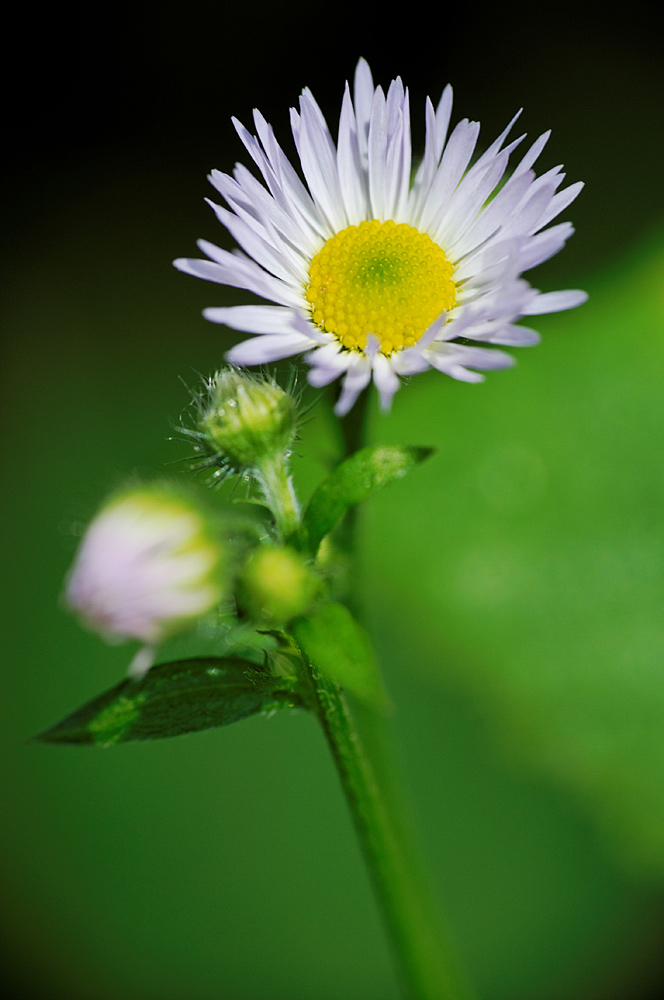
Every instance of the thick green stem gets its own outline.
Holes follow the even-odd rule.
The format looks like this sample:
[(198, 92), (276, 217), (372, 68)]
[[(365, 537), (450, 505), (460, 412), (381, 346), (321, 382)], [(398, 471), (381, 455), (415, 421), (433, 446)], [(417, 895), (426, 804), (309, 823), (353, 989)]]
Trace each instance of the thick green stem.
[[(456, 956), (456, 951), (430, 889), (407, 818), (408, 813), (397, 784), (395, 761), (389, 752), (384, 718), (380, 710), (350, 700), (335, 681), (323, 674), (311, 660), (307, 661), (316, 710), (332, 752), (379, 903), (402, 975), (405, 993), (412, 1000), (470, 1000), (472, 993)], [(363, 391), (353, 408), (340, 422), (345, 458), (351, 455), (364, 445), (370, 391)], [(336, 535), (336, 542), (352, 559), (356, 558), (357, 511), (354, 507)], [(359, 604), (355, 573), (347, 604)]]
[(461, 972), (446, 930), (421, 867), (411, 833), (406, 824), (404, 807), (396, 787), (394, 763), (388, 755), (382, 716), (374, 710), (352, 705), (335, 682), (325, 677), (310, 663), (310, 674), (315, 694), (317, 711), (334, 758), (351, 811), (374, 886), (402, 972), (406, 995), (414, 1000), (469, 1000), (471, 993)]

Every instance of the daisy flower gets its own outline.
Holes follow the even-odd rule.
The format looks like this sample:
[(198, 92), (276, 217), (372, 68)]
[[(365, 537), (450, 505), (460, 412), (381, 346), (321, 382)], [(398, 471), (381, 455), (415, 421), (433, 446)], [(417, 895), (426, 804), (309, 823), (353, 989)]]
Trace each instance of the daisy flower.
[(177, 259), (174, 266), (191, 275), (250, 291), (269, 303), (205, 309), (205, 318), (253, 335), (227, 352), (227, 360), (238, 365), (258, 365), (301, 354), (310, 366), (308, 380), (318, 388), (343, 378), (336, 414), (346, 414), (372, 378), (387, 410), (402, 377), (433, 368), (463, 382), (482, 381), (480, 372), (508, 367), (514, 359), (494, 346), (524, 346), (538, 342), (537, 332), (515, 324), (522, 317), (568, 309), (584, 303), (587, 294), (574, 290), (540, 293), (520, 275), (557, 253), (574, 230), (569, 221), (548, 226), (579, 194), (581, 182), (560, 189), (565, 176), (557, 166), (537, 177), (532, 169), (550, 134), (541, 135), (510, 170), (507, 163), (524, 136), (505, 144), (515, 120), (471, 165), (480, 125), (465, 119), (448, 135), (452, 103), (452, 87), (446, 87), (437, 108), (427, 99), (425, 153), (412, 179), (409, 97), (399, 78), (386, 91), (374, 86), (368, 63), (360, 59), (355, 76), (353, 97), (346, 85), (336, 145), (321, 111), (308, 88), (301, 94), (299, 110), (291, 109), (291, 124), (302, 175), (288, 159), (261, 113), (254, 112), (255, 137), (237, 121), (233, 122), (264, 183), (240, 163), (231, 176), (215, 170), (209, 179), (229, 207), (208, 202), (242, 249), (232, 253), (203, 240), (198, 245), (209, 259)]

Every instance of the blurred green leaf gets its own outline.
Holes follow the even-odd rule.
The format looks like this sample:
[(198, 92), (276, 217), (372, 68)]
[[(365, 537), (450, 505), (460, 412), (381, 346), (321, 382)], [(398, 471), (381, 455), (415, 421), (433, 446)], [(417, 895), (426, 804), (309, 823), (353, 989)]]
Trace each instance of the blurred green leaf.
[(139, 681), (126, 679), (35, 738), (42, 742), (109, 746), (121, 742), (158, 739), (229, 724), (257, 713), (268, 713), (280, 708), (293, 708), (302, 704), (296, 690), (297, 678), (278, 677), (262, 671), (249, 661), (236, 658), (199, 658), (162, 664), (154, 667)]
[(415, 446), (376, 445), (364, 448), (340, 463), (325, 481), (321, 483), (314, 493), (304, 514), (302, 525), (303, 545), (315, 553), (322, 540), (340, 521), (351, 508), (369, 498), (389, 483), (401, 478), (432, 454), (435, 449)]
[(368, 638), (345, 606), (337, 603), (329, 603), (321, 606), (313, 613), (296, 621), (292, 628), (293, 635), (304, 655), (318, 667), (320, 671), (354, 694), (375, 704), (385, 706), (385, 697), (380, 676), (371, 645)]
[[(369, 510), (364, 590), (387, 655), (393, 656), (399, 630), (406, 630), (411, 664), (454, 677), (472, 691), (511, 758), (517, 753), (526, 769), (544, 771), (582, 804), (619, 857), (641, 877), (664, 876), (664, 297), (664, 244), (660, 235), (591, 284), (589, 302), (578, 310), (537, 319), (543, 342), (534, 351), (519, 352), (517, 367), (470, 388), (426, 375), (403, 396), (381, 432), (417, 440), (425, 426), (442, 459), (423, 470), (416, 491), (409, 491), (407, 518), (400, 498), (385, 492)], [(399, 528), (386, 539), (385, 525), (398, 524)]]

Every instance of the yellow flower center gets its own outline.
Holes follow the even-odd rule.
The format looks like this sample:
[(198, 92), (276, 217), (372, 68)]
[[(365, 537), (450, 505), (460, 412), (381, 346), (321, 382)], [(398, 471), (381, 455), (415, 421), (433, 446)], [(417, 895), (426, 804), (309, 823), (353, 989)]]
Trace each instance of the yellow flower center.
[(309, 270), (310, 281), (305, 294), (311, 306), (314, 324), (337, 337), (343, 347), (350, 350), (365, 350), (369, 333), (377, 337), (380, 351), (387, 356), (398, 350), (414, 345), (437, 317), (454, 306), (456, 289), (452, 276), (453, 268), (442, 249), (427, 235), (406, 224), (373, 220), (347, 227), (328, 240), (312, 260)]

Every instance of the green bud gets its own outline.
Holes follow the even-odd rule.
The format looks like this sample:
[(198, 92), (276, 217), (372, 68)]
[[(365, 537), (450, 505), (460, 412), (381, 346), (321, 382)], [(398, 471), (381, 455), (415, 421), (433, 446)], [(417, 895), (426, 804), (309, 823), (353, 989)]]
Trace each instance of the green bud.
[(237, 471), (257, 468), (270, 456), (282, 456), (290, 450), (296, 434), (297, 414), (296, 400), (272, 380), (242, 372), (234, 367), (219, 372), (210, 380), (208, 401), (200, 406), (199, 437), (204, 439), (208, 453), (216, 455), (220, 465)]
[(307, 611), (320, 590), (320, 580), (301, 553), (289, 547), (265, 545), (254, 550), (239, 580), (238, 600), (241, 607), (253, 620), (263, 625), (280, 627)]

